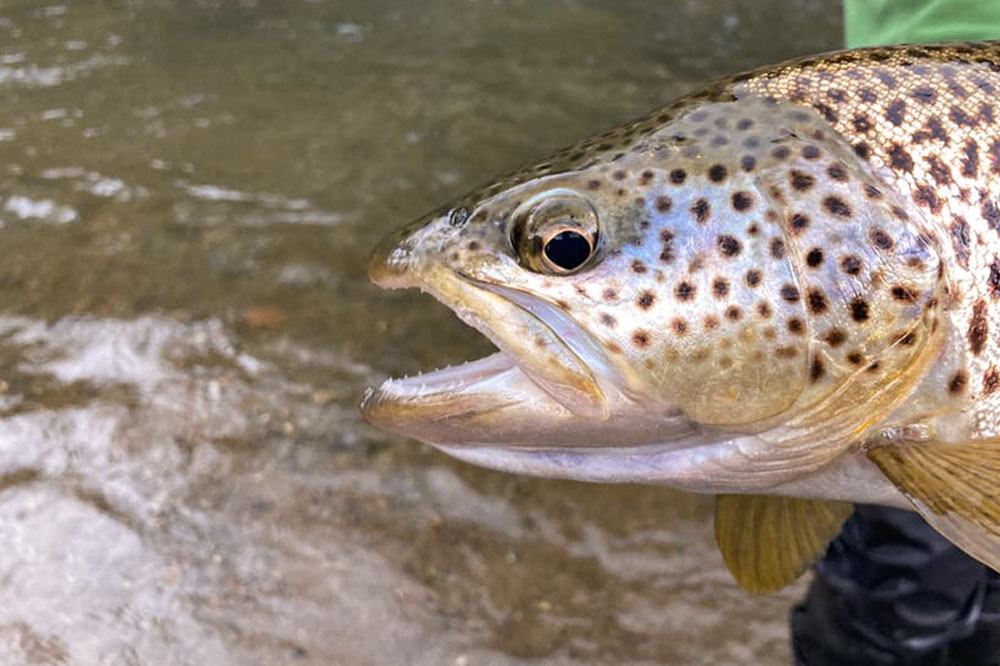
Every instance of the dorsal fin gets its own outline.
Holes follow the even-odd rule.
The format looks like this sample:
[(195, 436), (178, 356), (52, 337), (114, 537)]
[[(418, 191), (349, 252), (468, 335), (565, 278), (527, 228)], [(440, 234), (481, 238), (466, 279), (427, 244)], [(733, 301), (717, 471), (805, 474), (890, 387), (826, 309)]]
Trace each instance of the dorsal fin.
[(960, 548), (996, 571), (1000, 571), (1000, 497), (997, 490), (1000, 485), (1000, 439), (958, 443), (927, 441), (903, 441), (871, 447), (867, 455), (910, 501), (929, 524)]
[(795, 581), (816, 558), (823, 553), (829, 541), (839, 533), (843, 523), (853, 510), (853, 505), (847, 502), (816, 500), (757, 495), (718, 495), (716, 502), (715, 525), (716, 538), (726, 564), (740, 586), (753, 594), (776, 591)]

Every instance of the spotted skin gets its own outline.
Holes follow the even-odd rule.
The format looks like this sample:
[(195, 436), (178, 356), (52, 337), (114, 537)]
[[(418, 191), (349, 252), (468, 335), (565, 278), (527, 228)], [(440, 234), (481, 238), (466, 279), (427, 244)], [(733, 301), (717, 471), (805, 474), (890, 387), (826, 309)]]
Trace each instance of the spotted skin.
[[(901, 504), (902, 496), (864, 459), (864, 452), (904, 432), (939, 441), (962, 442), (998, 436), (1000, 400), (1000, 164), (1000, 43), (872, 48), (834, 53), (764, 68), (721, 80), (644, 117), (584, 141), (488, 184), (431, 213), (383, 241), (372, 257), (371, 275), (382, 286), (427, 290), (492, 339), (502, 352), (470, 379), (446, 371), (441, 379), (391, 380), (365, 400), (366, 415), (373, 421), (449, 448), (454, 455), (502, 469), (583, 479), (651, 481), (704, 492), (756, 492)], [(594, 250), (583, 264), (563, 270), (546, 263), (546, 237), (567, 228), (587, 234)], [(655, 461), (613, 454), (619, 448), (653, 444), (668, 452)]]

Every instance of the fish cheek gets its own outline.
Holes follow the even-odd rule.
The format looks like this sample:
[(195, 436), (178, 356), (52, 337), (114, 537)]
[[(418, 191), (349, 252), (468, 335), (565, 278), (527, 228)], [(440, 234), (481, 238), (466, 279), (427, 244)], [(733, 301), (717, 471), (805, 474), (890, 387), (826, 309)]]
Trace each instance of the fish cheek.
[[(767, 420), (793, 406), (809, 379), (806, 299), (798, 290), (795, 271), (789, 253), (774, 253), (772, 240), (781, 232), (771, 224), (772, 233), (740, 234), (732, 219), (719, 216), (687, 232), (699, 235), (695, 238), (688, 237), (678, 246), (704, 248), (696, 270), (688, 269), (692, 262), (678, 258), (670, 265), (684, 268), (667, 276), (656, 310), (659, 315), (655, 327), (649, 327), (651, 336), (645, 363), (655, 392), (663, 402), (684, 412), (687, 418), (705, 425), (743, 425)], [(728, 204), (730, 194), (721, 187), (718, 200), (711, 200), (712, 207)]]

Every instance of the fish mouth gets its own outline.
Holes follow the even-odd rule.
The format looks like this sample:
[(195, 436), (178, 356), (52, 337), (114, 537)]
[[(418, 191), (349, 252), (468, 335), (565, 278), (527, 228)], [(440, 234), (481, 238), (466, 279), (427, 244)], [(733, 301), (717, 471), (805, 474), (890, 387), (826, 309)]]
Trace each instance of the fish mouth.
[[(389, 248), (375, 252), (368, 271), (373, 282), (387, 289), (419, 288), (452, 309), (461, 320), (481, 332), (497, 346), (499, 351), (484, 358), (406, 378), (393, 378), (366, 392), (361, 405), (363, 416), (374, 424), (433, 443), (457, 443), (528, 439), (529, 423), (538, 417), (558, 421), (603, 422), (611, 416), (607, 388), (615, 383), (615, 373), (597, 343), (558, 306), (519, 289), (479, 280), (439, 265), (415, 266), (398, 243)], [(519, 424), (525, 431), (518, 436)]]

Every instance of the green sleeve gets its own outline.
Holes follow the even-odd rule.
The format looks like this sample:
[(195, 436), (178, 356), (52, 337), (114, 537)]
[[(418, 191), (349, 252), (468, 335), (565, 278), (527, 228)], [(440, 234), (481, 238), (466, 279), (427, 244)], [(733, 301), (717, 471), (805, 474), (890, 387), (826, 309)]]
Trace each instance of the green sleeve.
[(1000, 39), (1000, 0), (844, 0), (846, 42), (848, 47), (900, 43), (929, 43), (947, 41)]

